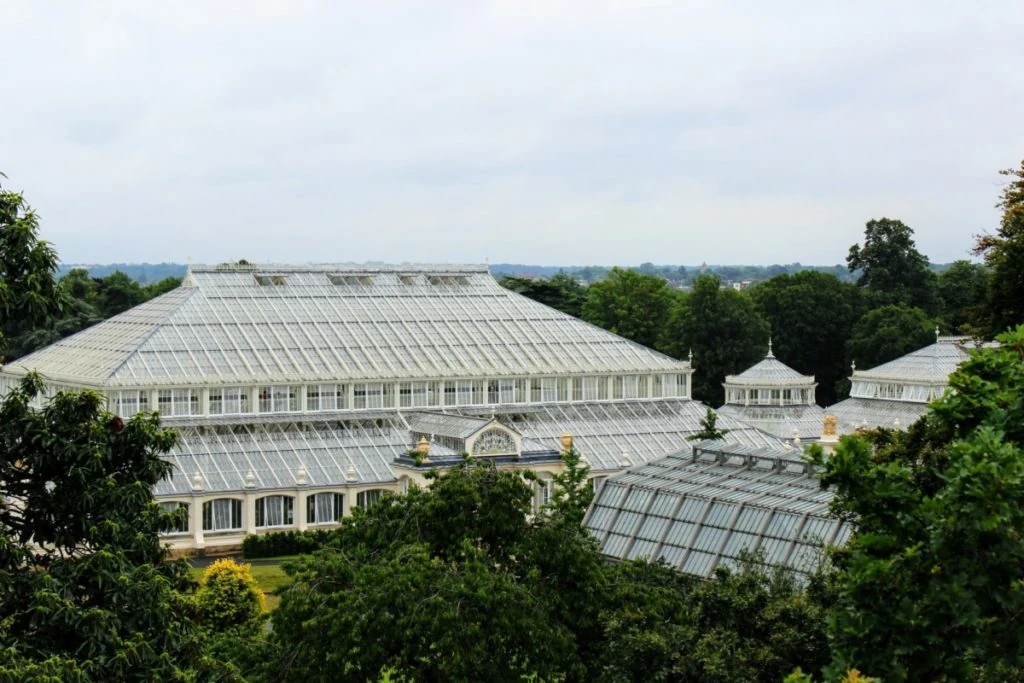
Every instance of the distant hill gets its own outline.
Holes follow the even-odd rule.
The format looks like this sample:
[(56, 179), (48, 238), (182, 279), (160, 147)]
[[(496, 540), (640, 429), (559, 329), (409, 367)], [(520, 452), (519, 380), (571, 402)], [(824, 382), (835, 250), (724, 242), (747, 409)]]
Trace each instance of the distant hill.
[(61, 264), (57, 275), (62, 276), (71, 269), (80, 268), (86, 269), (93, 278), (101, 278), (117, 271), (122, 272), (143, 285), (158, 282), (168, 277), (181, 277), (185, 275), (187, 268), (187, 264), (167, 263), (154, 264), (144, 263), (139, 264), (121, 263), (112, 264)]

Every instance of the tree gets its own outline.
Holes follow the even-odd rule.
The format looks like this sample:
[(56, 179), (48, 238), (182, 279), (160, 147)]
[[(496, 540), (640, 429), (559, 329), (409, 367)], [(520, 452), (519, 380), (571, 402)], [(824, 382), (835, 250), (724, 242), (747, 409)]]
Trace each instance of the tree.
[(143, 302), (145, 298), (142, 288), (137, 282), (121, 271), (116, 271), (98, 281), (97, 294), (98, 309), (104, 318), (108, 318), (118, 314)]
[[(520, 472), (499, 472), (491, 465), (469, 462), (442, 473), (433, 473), (430, 489), (412, 488), (406, 495), (389, 497), (345, 520), (331, 548), (301, 560), (292, 569), (296, 582), (284, 592), (279, 609), (274, 614), (271, 641), (280, 656), (271, 666), (270, 678), (365, 681), (373, 678), (390, 667), (414, 680), (516, 680), (533, 673), (547, 680), (579, 667), (571, 630), (550, 597), (535, 548), (552, 546), (529, 538), (539, 526), (528, 521), (533, 494)], [(592, 557), (591, 567), (600, 567), (600, 560), (593, 545), (582, 546)]]
[(846, 345), (847, 358), (863, 369), (872, 368), (935, 342), (935, 323), (920, 309), (899, 305), (888, 305), (870, 311), (858, 320)]
[(958, 260), (938, 276), (938, 292), (941, 303), (941, 314), (946, 327), (952, 330), (972, 332), (984, 329), (987, 323), (986, 298), (988, 294), (989, 273), (985, 267), (965, 260)]
[(24, 334), (37, 324), (59, 313), (64, 302), (54, 278), (58, 266), (57, 253), (48, 243), (38, 238), (39, 220), (34, 211), (26, 204), (22, 195), (0, 188), (0, 365), (5, 354), (5, 338)]
[(58, 680), (180, 680), (214, 672), (215, 664), (205, 654), (203, 640), (193, 618), (194, 602), (182, 592), (189, 584), (187, 568), (182, 562), (168, 562), (157, 532), (172, 528), (176, 516), (162, 511), (153, 501), (152, 486), (169, 473), (170, 465), (159, 457), (174, 445), (176, 434), (160, 428), (156, 413), (142, 413), (127, 422), (103, 409), (105, 398), (91, 391), (58, 393), (40, 410), (30, 404), (43, 388), (38, 376), (30, 376), (0, 402), (0, 596), (0, 679), (44, 677), (48, 673)]
[(673, 298), (673, 292), (664, 280), (658, 277), (643, 275), (635, 271), (613, 268), (605, 279), (589, 286), (587, 299), (582, 308), (582, 317), (586, 321), (650, 348), (656, 347)]
[(929, 269), (927, 257), (918, 251), (913, 239), (913, 229), (898, 220), (883, 218), (866, 223), (864, 245), (855, 244), (850, 248), (847, 263), (849, 272), (860, 272), (857, 284), (869, 292), (876, 305), (899, 304), (918, 307), (932, 313), (936, 311), (936, 275)]
[(842, 282), (831, 274), (809, 271), (802, 271), (792, 275), (784, 274), (753, 286), (749, 292), (759, 311), (769, 321), (776, 355), (784, 362), (803, 374), (813, 375), (818, 382), (817, 399), (821, 405), (831, 405), (837, 401), (836, 384), (847, 375), (848, 365), (845, 359), (845, 345), (852, 333), (854, 325), (867, 309), (862, 291), (851, 284)]
[(991, 270), (991, 279), (989, 285), (987, 326), (990, 333), (994, 334), (1024, 322), (1024, 161), (1020, 168), (1001, 170), (1000, 174), (1009, 178), (997, 207), (1002, 209), (1000, 225), (995, 235), (982, 235), (977, 238), (974, 253), (983, 256), (986, 264)]
[(243, 632), (255, 631), (264, 621), (265, 611), (263, 594), (248, 564), (239, 564), (229, 558), (214, 561), (205, 571), (200, 586), (195, 595), (200, 621), (205, 629), (215, 632), (220, 632), (232, 629), (239, 629)]
[(769, 336), (768, 323), (756, 310), (752, 300), (744, 293), (722, 287), (718, 276), (704, 275), (695, 279), (691, 293), (677, 302), (670, 312), (661, 345), (662, 349), (677, 358), (685, 358), (692, 349), (696, 371), (693, 383), (693, 397), (713, 405), (721, 405), (725, 399), (722, 384), (726, 375), (744, 370), (761, 357)]
[(701, 430), (687, 438), (690, 440), (695, 441), (716, 440), (722, 440), (730, 430), (717, 428), (716, 424), (717, 418), (717, 413), (708, 406), (705, 417), (700, 420)]
[(977, 350), (950, 378), (950, 391), (931, 406), (928, 415), (905, 431), (877, 430), (863, 438), (843, 437), (831, 458), (816, 452), (817, 463), (825, 469), (820, 485), (836, 489), (835, 512), (856, 524), (857, 532), (847, 547), (835, 554), (840, 588), (830, 627), (834, 650), (833, 673), (855, 667), (890, 681), (966, 680), (982, 671), (1024, 665), (1024, 590), (1021, 585), (1024, 545), (1024, 445), (1024, 326), (998, 337), (1002, 347)]
[(748, 556), (735, 571), (721, 566), (709, 581), (678, 573), (663, 565), (632, 562), (609, 566), (611, 591), (603, 617), (606, 628), (604, 645), (600, 653), (597, 680), (610, 682), (669, 680), (685, 683), (777, 683), (797, 665), (819, 671), (830, 659), (825, 616), (835, 591), (829, 574), (820, 572), (801, 583), (783, 569), (767, 570), (756, 556)]
[(570, 440), (563, 450), (561, 456), (565, 469), (560, 473), (552, 476), (550, 484), (553, 488), (548, 506), (548, 512), (573, 527), (580, 527), (594, 495), (594, 491), (588, 480), (590, 468), (582, 459), (580, 454)]
[(580, 317), (582, 313), (582, 307), (587, 295), (587, 290), (568, 274), (560, 273), (548, 279), (531, 279), (505, 276), (499, 280), (499, 284), (510, 290), (575, 317)]

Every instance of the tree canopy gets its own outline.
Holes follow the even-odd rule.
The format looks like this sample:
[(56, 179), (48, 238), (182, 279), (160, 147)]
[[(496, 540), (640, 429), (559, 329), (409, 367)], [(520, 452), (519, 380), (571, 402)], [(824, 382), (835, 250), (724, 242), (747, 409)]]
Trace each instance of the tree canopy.
[(1002, 347), (977, 350), (950, 378), (950, 391), (932, 405), (929, 413), (905, 432), (882, 429), (860, 437), (843, 437), (831, 458), (817, 453), (818, 464), (826, 469), (820, 484), (836, 488), (836, 513), (856, 521), (857, 532), (847, 548), (836, 553), (840, 590), (831, 625), (836, 673), (854, 667), (890, 681), (966, 680), (983, 668), (1024, 665), (1024, 590), (1021, 585), (1021, 568), (1024, 564), (1024, 505), (1024, 326), (998, 337)]
[(859, 273), (857, 284), (867, 290), (876, 304), (901, 304), (918, 307), (934, 313), (936, 305), (935, 286), (936, 275), (928, 268), (928, 258), (917, 250), (913, 237), (913, 229), (898, 220), (882, 218), (866, 222), (864, 245), (854, 244), (850, 248), (846, 263), (851, 273)]
[(817, 400), (822, 405), (831, 405), (838, 399), (837, 384), (848, 375), (845, 347), (855, 325), (867, 308), (862, 291), (851, 284), (842, 282), (833, 275), (810, 271), (790, 275), (785, 274), (751, 287), (750, 294), (759, 311), (769, 321), (776, 357), (802, 374), (814, 375), (818, 383)]
[(987, 325), (990, 333), (994, 334), (1024, 322), (1024, 161), (1019, 168), (1002, 170), (1000, 174), (1010, 179), (1003, 190), (998, 206), (1002, 211), (999, 227), (995, 235), (989, 234), (978, 236), (974, 252), (983, 257), (987, 266), (991, 269), (991, 279), (989, 284)]
[(691, 349), (694, 355), (693, 397), (713, 405), (721, 405), (725, 399), (722, 384), (726, 375), (742, 371), (765, 355), (770, 332), (768, 322), (758, 313), (752, 300), (744, 293), (722, 287), (718, 276), (704, 275), (695, 279), (691, 293), (677, 301), (669, 315), (662, 342), (662, 349), (677, 358), (686, 358)]
[(578, 318), (582, 316), (582, 308), (587, 296), (587, 289), (580, 284), (570, 275), (563, 273), (559, 273), (548, 279), (534, 279), (506, 276), (499, 279), (499, 283), (505, 288)]
[(586, 321), (650, 348), (657, 347), (665, 320), (668, 314), (673, 298), (673, 292), (662, 278), (641, 274), (635, 271), (613, 268), (607, 278), (589, 286), (587, 298), (582, 310), (582, 317)]
[(897, 358), (935, 342), (935, 323), (922, 310), (902, 305), (887, 305), (868, 312), (855, 324), (846, 345), (846, 357), (862, 369), (868, 369)]

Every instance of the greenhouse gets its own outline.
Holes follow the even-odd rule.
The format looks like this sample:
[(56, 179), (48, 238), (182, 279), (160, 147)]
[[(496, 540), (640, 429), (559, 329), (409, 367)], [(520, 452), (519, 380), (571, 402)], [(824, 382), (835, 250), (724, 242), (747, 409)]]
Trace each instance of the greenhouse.
[(718, 441), (702, 441), (690, 449), (646, 463), (607, 479), (599, 490), (584, 522), (600, 543), (602, 553), (617, 560), (658, 559), (681, 571), (708, 578), (718, 566), (736, 567), (745, 551), (767, 564), (783, 566), (805, 574), (813, 572), (821, 560), (824, 546), (846, 544), (852, 527), (828, 515), (833, 492), (820, 488), (817, 469), (802, 459), (800, 450), (747, 446)]
[(948, 378), (969, 355), (971, 340), (965, 337), (940, 336), (936, 329), (936, 343), (866, 371), (852, 369), (850, 397), (828, 408), (828, 412), (837, 416), (840, 433), (851, 433), (856, 430), (883, 427), (907, 427), (927, 412), (927, 404), (943, 395), (948, 385)]
[(815, 402), (815, 377), (802, 375), (776, 358), (769, 339), (767, 356), (759, 362), (738, 375), (727, 376), (724, 383), (726, 403), (717, 410), (719, 415), (735, 419), (788, 442), (817, 440), (821, 433), (825, 413)]
[[(181, 287), (5, 366), (0, 373), (0, 393), (34, 368), (48, 381), (48, 391), (88, 388), (105, 394), (110, 410), (126, 417), (154, 408), (183, 438), (169, 457), (174, 474), (155, 488), (158, 500), (169, 509), (188, 508), (187, 520), (167, 540), (180, 549), (236, 545), (246, 533), (334, 524), (353, 508), (422, 481), (425, 468), (460, 459), (463, 453), (490, 459), (502, 467), (527, 467), (538, 472), (537, 501), (546, 496), (543, 478), (560, 471), (561, 438), (568, 432), (598, 478), (688, 447), (687, 437), (698, 431), (706, 408), (690, 399), (692, 367), (502, 288), (484, 266), (347, 265), (281, 266), (235, 265), (190, 268)], [(754, 447), (779, 446), (777, 438), (725, 418), (729, 441)], [(426, 463), (409, 457), (423, 449)]]

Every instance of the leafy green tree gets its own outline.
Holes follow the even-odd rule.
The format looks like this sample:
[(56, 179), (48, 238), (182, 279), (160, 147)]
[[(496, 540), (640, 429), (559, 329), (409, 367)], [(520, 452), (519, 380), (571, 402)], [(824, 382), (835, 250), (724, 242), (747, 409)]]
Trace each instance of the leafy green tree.
[(98, 307), (101, 314), (105, 319), (118, 314), (143, 302), (145, 298), (142, 287), (137, 282), (121, 271), (117, 271), (98, 281), (97, 296)]
[(982, 330), (987, 322), (986, 299), (988, 292), (989, 273), (985, 267), (965, 260), (958, 260), (938, 276), (938, 292), (942, 307), (941, 314), (947, 329), (971, 332)]
[(811, 271), (802, 271), (794, 274), (783, 274), (752, 287), (749, 292), (759, 311), (769, 321), (776, 356), (801, 373), (815, 376), (818, 383), (817, 400), (822, 405), (831, 405), (837, 401), (836, 384), (847, 375), (848, 365), (845, 359), (845, 344), (851, 336), (854, 325), (867, 309), (863, 291), (851, 284), (842, 282), (833, 275)]
[(721, 405), (724, 400), (723, 382), (726, 375), (742, 371), (761, 358), (769, 336), (768, 323), (757, 311), (752, 300), (744, 293), (722, 287), (718, 276), (705, 275), (695, 278), (691, 293), (677, 302), (669, 314), (662, 338), (662, 349), (677, 358), (685, 358), (692, 349), (696, 370), (693, 382), (693, 397), (713, 405)]
[(499, 284), (508, 289), (514, 291), (538, 302), (566, 313), (575, 317), (581, 317), (583, 304), (587, 297), (587, 289), (581, 285), (570, 275), (563, 273), (559, 273), (548, 279), (532, 279), (506, 276), (499, 280)]
[(567, 447), (563, 448), (561, 459), (565, 466), (563, 471), (552, 476), (550, 484), (553, 488), (548, 506), (548, 512), (572, 526), (579, 527), (594, 496), (594, 491), (588, 480), (590, 468), (583, 460), (580, 454), (570, 440)]
[[(270, 666), (269, 678), (364, 681), (391, 667), (414, 680), (520, 680), (521, 676), (535, 674), (546, 680), (580, 667), (571, 629), (556, 608), (535, 550), (555, 544), (530, 538), (538, 526), (527, 519), (534, 494), (520, 473), (498, 471), (491, 465), (469, 462), (442, 474), (434, 473), (430, 489), (412, 488), (407, 495), (389, 497), (345, 520), (332, 547), (302, 560), (293, 568), (295, 583), (284, 592), (280, 608), (274, 612), (271, 642), (279, 656)], [(592, 558), (589, 570), (598, 572), (601, 564), (593, 545), (583, 545)], [(564, 533), (556, 537), (563, 548), (572, 537)]]
[(52, 246), (38, 237), (39, 223), (37, 214), (26, 204), (22, 194), (0, 188), (0, 365), (5, 354), (5, 338), (23, 335), (39, 323), (59, 314), (64, 301), (54, 279), (58, 264), (57, 254)]
[(735, 571), (722, 567), (707, 581), (681, 574), (662, 565), (639, 562), (624, 563), (609, 567), (611, 592), (603, 617), (606, 628), (604, 647), (600, 653), (597, 680), (612, 682), (670, 680), (685, 683), (729, 683), (778, 682), (798, 665), (817, 671), (829, 662), (830, 656), (825, 617), (835, 590), (829, 574), (819, 572), (802, 585), (795, 576), (783, 570), (766, 570), (757, 557), (748, 556)]
[(582, 308), (582, 317), (586, 321), (650, 348), (655, 348), (660, 338), (663, 326), (673, 299), (673, 292), (662, 278), (613, 267), (606, 279), (589, 285), (587, 299)]
[(187, 569), (181, 562), (168, 562), (157, 532), (172, 528), (175, 516), (162, 512), (153, 499), (152, 486), (169, 473), (170, 465), (159, 457), (173, 446), (177, 435), (160, 427), (156, 414), (140, 414), (128, 422), (103, 410), (104, 398), (93, 392), (60, 392), (40, 410), (30, 405), (42, 388), (39, 378), (31, 375), (0, 403), (0, 679), (96, 680), (184, 680), (223, 672), (206, 656), (203, 639), (193, 619), (194, 603), (183, 591), (189, 586)]
[(992, 271), (989, 285), (987, 322), (990, 333), (995, 334), (1024, 322), (1024, 161), (1020, 168), (1003, 170), (999, 173), (1009, 179), (997, 206), (1002, 209), (1000, 225), (995, 235), (982, 235), (977, 238), (974, 253), (983, 256), (986, 264)]
[(889, 361), (935, 342), (935, 323), (922, 310), (901, 305), (888, 305), (870, 311), (857, 321), (846, 346), (847, 358), (856, 363), (861, 369), (868, 369)]
[(195, 595), (200, 621), (205, 629), (215, 632), (219, 632), (231, 629), (239, 629), (243, 631), (253, 631), (263, 624), (265, 613), (263, 594), (248, 564), (240, 564), (229, 558), (216, 561), (205, 570), (200, 586)]
[(950, 378), (950, 391), (906, 431), (877, 430), (862, 438), (843, 437), (831, 458), (817, 453), (818, 464), (825, 468), (820, 484), (834, 488), (836, 513), (856, 523), (857, 532), (847, 547), (836, 554), (840, 589), (830, 627), (834, 652), (833, 675), (855, 666), (891, 682), (977, 679), (980, 672), (1024, 665), (1024, 589), (1021, 582), (1024, 548), (1024, 432), (1024, 326), (998, 337), (1002, 347), (977, 350)]
[(143, 299), (147, 301), (177, 288), (181, 285), (183, 278), (171, 276), (156, 282), (149, 284), (142, 288)]
[(688, 440), (696, 441), (717, 440), (722, 440), (730, 430), (726, 429), (720, 429), (716, 426), (717, 418), (717, 413), (708, 406), (705, 417), (700, 420), (701, 430), (689, 437)]
[(849, 251), (847, 266), (851, 273), (859, 272), (858, 285), (867, 289), (876, 305), (899, 304), (918, 307), (931, 313), (936, 312), (936, 275), (929, 269), (927, 257), (917, 250), (913, 237), (913, 229), (898, 220), (884, 218), (868, 221), (866, 225), (864, 245), (854, 244)]

